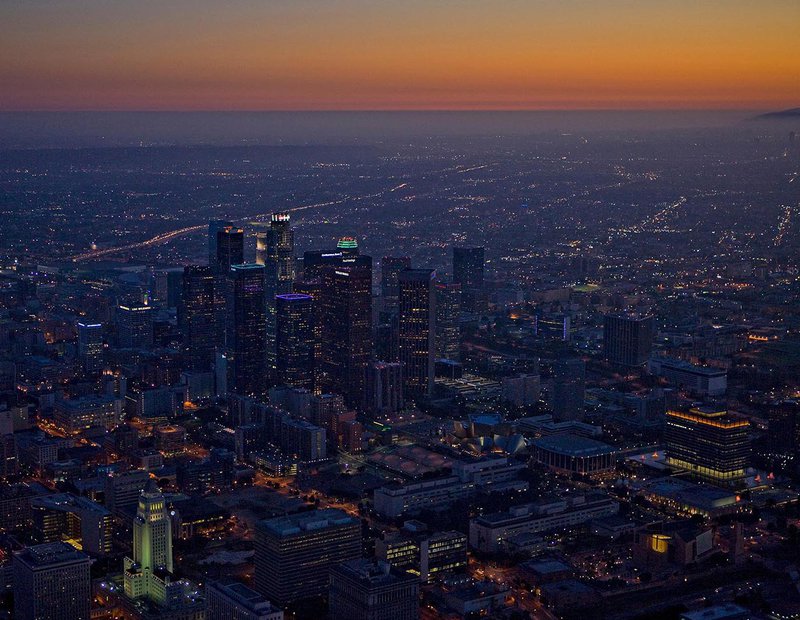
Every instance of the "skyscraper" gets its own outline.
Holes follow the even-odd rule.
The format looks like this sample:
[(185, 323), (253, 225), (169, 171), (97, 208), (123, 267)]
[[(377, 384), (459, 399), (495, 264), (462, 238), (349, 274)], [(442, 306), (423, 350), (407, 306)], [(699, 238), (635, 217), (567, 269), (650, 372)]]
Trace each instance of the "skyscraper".
[(331, 571), (329, 594), (330, 617), (352, 620), (417, 620), (419, 616), (419, 580), (417, 576), (393, 567), (386, 562), (363, 559), (356, 559), (337, 565)]
[(257, 591), (280, 606), (307, 598), (324, 595), (328, 589), (330, 568), (342, 562), (359, 558), (361, 554), (361, 525), (359, 520), (338, 509), (323, 509), (280, 517), (259, 522), (256, 527), (255, 544), (255, 586)]
[(579, 358), (556, 360), (553, 365), (553, 374), (551, 386), (551, 406), (555, 419), (560, 421), (581, 419), (584, 412), (585, 388), (585, 362)]
[(484, 283), (484, 247), (453, 247), (453, 282), (461, 284), (463, 289), (479, 289), (483, 287)]
[(208, 371), (213, 367), (216, 351), (222, 344), (221, 332), (218, 328), (215, 301), (215, 292), (216, 278), (210, 266), (188, 266), (184, 268), (182, 305), (179, 309), (179, 322), (183, 335), (183, 343), (189, 369)]
[(409, 257), (398, 257), (384, 256), (381, 261), (381, 294), (383, 302), (383, 309), (387, 312), (397, 312), (399, 293), (399, 274), (406, 269), (411, 268), (411, 262)]
[(232, 226), (227, 226), (217, 231), (216, 240), (216, 246), (215, 267), (217, 272), (221, 275), (226, 275), (232, 266), (244, 263), (244, 233), (243, 229)]
[(629, 367), (640, 366), (647, 362), (652, 348), (652, 342), (654, 335), (654, 316), (642, 316), (630, 314), (620, 314), (618, 315), (607, 315), (604, 319), (604, 355), (611, 363)]
[(436, 291), (436, 357), (440, 359), (447, 359), (456, 361), (460, 360), (460, 335), (459, 320), (461, 304), (461, 284), (455, 283), (437, 282), (435, 287)]
[(133, 522), (133, 537), (132, 558), (124, 558), (124, 589), (127, 596), (133, 599), (145, 597), (162, 604), (167, 600), (170, 581), (169, 575), (173, 572), (172, 537), (171, 523), (164, 495), (160, 492), (154, 480), (150, 480), (139, 498), (136, 517)]
[(83, 368), (86, 373), (93, 374), (102, 370), (104, 358), (103, 333), (103, 327), (101, 323), (87, 322), (77, 322), (78, 336), (78, 354)]
[(295, 278), (294, 233), (290, 226), (290, 213), (273, 213), (271, 218), (270, 227), (266, 232), (257, 234), (256, 263), (265, 266), (265, 288), (267, 319), (267, 349), (266, 354), (268, 367), (271, 373), (275, 373), (277, 368), (276, 357), (276, 305), (275, 296), (292, 293), (292, 285)]
[(277, 356), (276, 379), (278, 384), (314, 390), (314, 372), (315, 350), (313, 297), (305, 294), (288, 293), (275, 296), (276, 318), (276, 346)]
[(13, 555), (14, 618), (21, 620), (89, 620), (91, 599), (90, 576), (90, 558), (65, 542), (53, 542), (25, 548)]
[(257, 592), (238, 582), (224, 582), (210, 581), (206, 587), (207, 614), (205, 620), (283, 620), (285, 614)]
[(229, 391), (242, 395), (261, 396), (266, 392), (266, 315), (264, 289), (264, 266), (255, 264), (237, 264), (230, 268), (227, 305), (227, 328), (226, 349), (228, 376), (227, 383)]
[(667, 462), (671, 467), (688, 470), (691, 474), (713, 482), (733, 485), (743, 482), (749, 458), (750, 448), (748, 435), (749, 423), (746, 419), (731, 415), (725, 410), (714, 407), (696, 407), (687, 411), (667, 410), (664, 437)]
[(399, 274), (399, 354), (404, 379), (405, 397), (410, 398), (431, 393), (434, 379), (436, 299), (434, 286), (436, 271), (428, 269), (408, 269)]
[(383, 417), (400, 411), (404, 405), (403, 395), (402, 366), (399, 362), (390, 362), (376, 361), (369, 364), (366, 370), (367, 374), (364, 403), (363, 407), (366, 412), (374, 416)]
[(359, 406), (362, 401), (366, 367), (372, 355), (372, 261), (370, 256), (361, 255), (328, 258), (321, 267), (322, 277), (320, 293), (321, 342), (320, 361), (320, 388), (323, 392), (342, 393), (349, 406)]
[(120, 348), (150, 348), (153, 344), (153, 317), (154, 307), (145, 305), (120, 305), (117, 314), (118, 339)]
[(209, 258), (208, 265), (215, 269), (217, 262), (217, 236), (219, 231), (225, 228), (234, 226), (232, 222), (224, 220), (210, 220), (208, 226), (208, 246)]

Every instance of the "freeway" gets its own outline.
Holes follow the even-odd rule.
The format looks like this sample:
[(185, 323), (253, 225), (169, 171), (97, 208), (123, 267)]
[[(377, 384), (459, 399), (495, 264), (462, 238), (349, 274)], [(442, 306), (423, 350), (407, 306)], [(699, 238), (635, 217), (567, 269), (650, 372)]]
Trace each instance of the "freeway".
[[(96, 259), (113, 254), (160, 245), (181, 237), (204, 230), (207, 224), (199, 224), (161, 233), (147, 240), (114, 247), (93, 250), (75, 255), (70, 258), (74, 262), (81, 262)], [(379, 197), (388, 193), (394, 192), (406, 186), (407, 182), (374, 193), (358, 196), (347, 196), (340, 199), (306, 205), (302, 205), (283, 210), (285, 212), (295, 212), (337, 205), (350, 201), (355, 202)], [(239, 222), (262, 219), (270, 216), (271, 212), (240, 217), (234, 222)]]

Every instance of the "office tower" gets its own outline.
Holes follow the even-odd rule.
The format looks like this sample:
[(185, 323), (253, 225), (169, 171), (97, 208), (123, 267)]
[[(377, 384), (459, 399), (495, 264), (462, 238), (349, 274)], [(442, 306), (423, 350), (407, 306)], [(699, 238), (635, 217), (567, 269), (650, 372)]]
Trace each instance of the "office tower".
[(463, 289), (481, 289), (484, 284), (484, 247), (453, 247), (453, 283), (461, 284)]
[(357, 241), (354, 237), (348, 236), (340, 238), (337, 243), (337, 251), (341, 251), (346, 256), (357, 256), (360, 254)]
[(169, 576), (163, 573), (173, 573), (172, 536), (171, 522), (165, 498), (158, 488), (154, 480), (150, 480), (139, 498), (136, 516), (133, 522), (133, 535), (132, 558), (124, 558), (124, 589), (127, 596), (133, 599), (145, 597), (159, 603), (165, 603), (169, 588)]
[(329, 595), (330, 618), (346, 618), (350, 620), (417, 620), (419, 616), (419, 581), (416, 576), (392, 567), (387, 563), (364, 559), (358, 559), (340, 564), (331, 569)]
[(119, 305), (117, 315), (118, 339), (120, 348), (150, 348), (153, 344), (153, 333), (154, 307), (145, 305)]
[(650, 316), (642, 316), (626, 314), (608, 315), (604, 317), (604, 354), (606, 359), (614, 364), (631, 367), (640, 366), (646, 363), (650, 355), (654, 336), (654, 318)]
[(320, 294), (321, 343), (320, 358), (320, 390), (324, 392), (343, 393), (348, 406), (359, 406), (363, 398), (364, 372), (372, 354), (372, 261), (370, 256), (361, 255), (329, 259), (321, 266), (322, 278)]
[(95, 555), (104, 555), (112, 552), (113, 522), (111, 512), (101, 505), (85, 497), (81, 497), (66, 493), (60, 493), (42, 496), (31, 499), (31, 505), (34, 536), (43, 543), (65, 540), (77, 541), (83, 551)]
[(120, 514), (127, 508), (136, 505), (140, 495), (150, 480), (148, 472), (139, 470), (134, 470), (126, 472), (118, 473), (107, 476), (104, 481), (104, 489), (105, 505), (112, 513)]
[(90, 575), (90, 558), (67, 543), (61, 541), (32, 546), (15, 553), (13, 557), (14, 618), (18, 620), (89, 620), (91, 598)]
[(585, 362), (579, 358), (557, 360), (553, 364), (553, 368), (551, 388), (551, 407), (553, 411), (554, 418), (559, 421), (581, 419), (584, 413), (585, 387)]
[(376, 325), (375, 336), (375, 357), (386, 362), (395, 362), (399, 361), (399, 322), (397, 308), (393, 312), (383, 311), (379, 312), (378, 324)]
[(278, 609), (257, 592), (238, 582), (226, 582), (210, 581), (205, 588), (207, 607), (206, 620), (283, 620), (284, 616), (283, 611)]
[(216, 244), (216, 254), (214, 266), (218, 274), (225, 276), (233, 265), (239, 265), (244, 263), (244, 233), (243, 229), (232, 226), (228, 226), (217, 231)]
[(222, 346), (221, 332), (218, 328), (215, 300), (216, 279), (212, 268), (207, 266), (188, 266), (184, 268), (183, 287), (183, 299), (179, 312), (179, 322), (183, 335), (183, 343), (189, 369), (200, 371), (210, 370), (213, 366), (217, 348)]
[(428, 269), (408, 269), (399, 274), (399, 355), (403, 373), (404, 393), (407, 398), (412, 398), (432, 392), (434, 379), (436, 302), (434, 286), (436, 271)]
[(312, 397), (311, 406), (311, 422), (318, 426), (327, 427), (330, 419), (335, 415), (346, 411), (346, 407), (342, 396), (338, 394), (320, 394)]
[(692, 475), (714, 482), (735, 485), (743, 482), (749, 458), (750, 448), (748, 433), (749, 423), (746, 419), (730, 414), (725, 410), (714, 407), (702, 406), (685, 411), (667, 410), (664, 437), (667, 462), (672, 468), (688, 470)]
[(384, 256), (381, 261), (381, 294), (383, 302), (383, 309), (387, 312), (397, 312), (399, 293), (399, 274), (406, 269), (411, 269), (411, 262), (409, 257), (398, 257)]
[(267, 231), (257, 236), (256, 263), (264, 265), (265, 271), (265, 289), (267, 316), (267, 364), (270, 371), (274, 376), (277, 368), (276, 355), (276, 296), (291, 293), (295, 276), (294, 233), (290, 226), (290, 213), (274, 213), (271, 218), (270, 227)]
[(61, 399), (57, 400), (54, 405), (54, 420), (60, 429), (67, 434), (76, 434), (94, 428), (103, 428), (108, 431), (113, 430), (122, 419), (122, 399), (118, 399), (111, 395), (91, 395), (67, 400)]
[(313, 298), (307, 294), (288, 293), (275, 296), (276, 322), (276, 379), (278, 384), (304, 388), (314, 390), (314, 371), (315, 351)]
[(461, 284), (455, 283), (437, 282), (435, 286), (436, 294), (436, 358), (458, 361), (460, 357), (460, 337), (459, 320), (461, 305)]
[(770, 405), (768, 416), (768, 451), (772, 456), (785, 463), (797, 463), (800, 459), (800, 400), (783, 400)]
[(305, 420), (286, 417), (282, 421), (281, 428), (279, 433), (281, 449), (285, 454), (290, 455), (302, 462), (312, 463), (324, 460), (327, 456), (326, 430)]
[(344, 252), (337, 250), (314, 250), (310, 251), (305, 251), (303, 257), (303, 280), (307, 281), (311, 281), (322, 278), (323, 272), (326, 266), (334, 265), (342, 261), (344, 257)]
[(388, 417), (404, 408), (402, 365), (398, 362), (388, 362), (376, 361), (369, 364), (366, 370), (367, 374), (366, 380), (365, 397), (363, 407), (366, 412), (374, 417)]
[(208, 225), (208, 248), (209, 256), (208, 265), (215, 269), (217, 264), (217, 235), (222, 229), (233, 227), (233, 222), (222, 220), (211, 220)]
[(87, 322), (77, 322), (78, 340), (78, 355), (82, 365), (83, 370), (88, 374), (94, 374), (99, 372), (103, 369), (104, 356), (103, 333), (103, 327), (101, 323)]
[(277, 605), (283, 606), (302, 599), (324, 595), (328, 590), (330, 569), (337, 564), (361, 557), (361, 524), (359, 520), (338, 509), (322, 509), (265, 520), (257, 523), (255, 537), (255, 589)]
[(506, 377), (501, 380), (501, 399), (518, 407), (529, 406), (535, 404), (539, 401), (540, 393), (540, 376), (537, 374), (522, 374), (512, 377)]
[(430, 532), (424, 523), (414, 520), (405, 521), (402, 530), (386, 533), (375, 542), (375, 558), (389, 563), (393, 566), (416, 575), (424, 584), (449, 573), (465, 569), (468, 563), (467, 556), (467, 536), (461, 532), (453, 531)]
[(227, 327), (226, 350), (228, 373), (227, 385), (229, 391), (242, 395), (260, 396), (266, 393), (266, 315), (264, 291), (264, 267), (256, 264), (237, 264), (230, 267), (228, 299), (226, 306), (227, 318)]

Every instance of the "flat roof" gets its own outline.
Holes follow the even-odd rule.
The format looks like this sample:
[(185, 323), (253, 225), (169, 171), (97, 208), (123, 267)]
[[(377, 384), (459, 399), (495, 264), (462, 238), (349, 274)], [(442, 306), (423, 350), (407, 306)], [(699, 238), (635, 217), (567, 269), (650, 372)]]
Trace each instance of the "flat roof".
[(533, 440), (532, 445), (539, 448), (553, 452), (579, 457), (584, 457), (597, 456), (609, 454), (616, 452), (615, 448), (607, 444), (587, 437), (570, 434), (565, 434), (561, 435), (553, 435)]
[(279, 517), (259, 522), (258, 527), (268, 530), (274, 534), (282, 537), (295, 535), (316, 530), (321, 530), (346, 525), (359, 524), (358, 520), (352, 517), (340, 509), (328, 508)]

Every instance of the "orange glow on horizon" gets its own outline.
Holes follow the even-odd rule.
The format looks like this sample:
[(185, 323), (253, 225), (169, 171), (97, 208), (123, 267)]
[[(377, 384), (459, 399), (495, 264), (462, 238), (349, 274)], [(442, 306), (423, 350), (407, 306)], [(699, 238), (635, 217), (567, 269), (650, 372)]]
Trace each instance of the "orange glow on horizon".
[(800, 20), (800, 3), (793, 0), (694, 2), (687, 0), (613, 0), (598, 2), (440, 0), (388, 3), (363, 0), (306, 0), (263, 2), (240, 0), (110, 3), (99, 0), (4, 3), (0, 18), (0, 109), (180, 110), (637, 109), (777, 109), (800, 105), (800, 40), (795, 29)]

